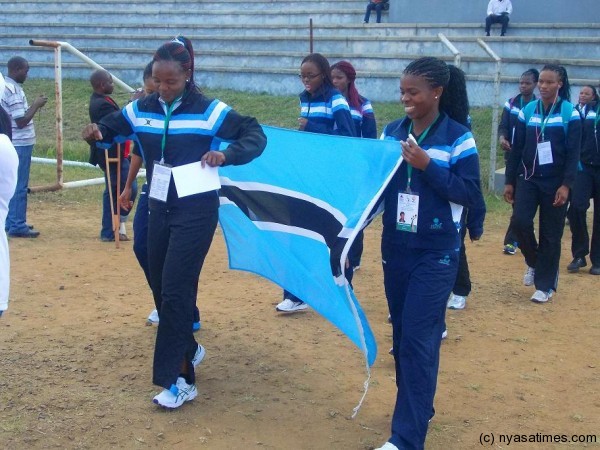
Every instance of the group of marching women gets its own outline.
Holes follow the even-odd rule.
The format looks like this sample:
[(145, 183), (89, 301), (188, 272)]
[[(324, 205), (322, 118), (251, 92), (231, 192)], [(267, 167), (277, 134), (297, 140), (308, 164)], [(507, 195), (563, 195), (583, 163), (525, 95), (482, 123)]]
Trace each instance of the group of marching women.
[[(393, 352), (396, 370), (397, 398), (392, 420), (391, 436), (381, 449), (423, 449), (429, 421), (432, 417), (447, 302), (457, 276), (461, 243), (461, 217), (465, 209), (481, 206), (481, 195), (478, 152), (469, 127), (469, 107), (464, 72), (436, 58), (421, 58), (408, 65), (401, 76), (401, 100), (406, 115), (385, 126), (381, 139), (397, 141), (403, 161), (383, 195), (384, 211), (381, 247), (385, 289), (393, 330)], [(255, 118), (243, 116), (221, 101), (205, 97), (194, 83), (194, 52), (190, 41), (181, 36), (157, 49), (152, 62), (152, 76), (156, 92), (128, 104), (124, 109), (87, 126), (82, 134), (86, 141), (106, 144), (134, 138), (146, 164), (148, 183), (148, 277), (160, 319), (156, 339), (153, 368), (153, 382), (164, 389), (152, 399), (161, 407), (176, 408), (196, 397), (195, 370), (204, 355), (204, 348), (196, 342), (193, 332), (194, 311), (199, 275), (217, 224), (219, 200), (217, 190), (179, 198), (171, 175), (174, 167), (200, 162), (202, 166), (242, 165), (261, 155), (267, 139)], [(578, 111), (569, 103), (568, 76), (562, 67), (546, 66), (541, 72), (538, 83), (541, 99), (526, 103), (533, 97), (524, 94), (515, 102), (520, 109), (513, 133), (506, 139), (510, 146), (505, 197), (515, 205), (511, 228), (532, 272), (536, 293), (533, 300), (542, 301), (556, 290), (560, 243), (570, 189), (576, 184), (581, 128)], [(299, 130), (310, 132), (376, 139), (376, 124), (371, 103), (359, 94), (355, 85), (356, 72), (350, 63), (343, 61), (330, 66), (325, 56), (311, 53), (300, 63), (300, 79), (305, 90), (300, 94)], [(583, 162), (590, 179), (598, 181), (598, 143), (596, 136), (598, 111), (589, 106), (585, 124), (585, 147), (591, 155)], [(291, 312), (307, 308), (303, 301), (286, 291), (277, 310)], [(346, 273), (348, 279), (360, 265), (361, 243), (360, 238), (350, 252)], [(540, 208), (539, 245), (532, 230), (536, 207)], [(405, 226), (405, 216), (418, 215), (417, 226)], [(213, 150), (219, 140), (231, 143), (224, 151)], [(592, 262), (599, 253), (592, 250)]]
[[(568, 272), (576, 272), (587, 265), (586, 256), (590, 254), (592, 275), (600, 275), (600, 213), (595, 205), (600, 205), (600, 156), (598, 134), (598, 95), (594, 86), (583, 86), (577, 104), (570, 103), (570, 85), (567, 72), (562, 66), (548, 64), (539, 73), (533, 68), (522, 74), (520, 85), (521, 93), (507, 102), (499, 130), (501, 146), (506, 152), (506, 181), (504, 198), (513, 205), (513, 213), (505, 240), (504, 253), (514, 254), (518, 246), (523, 254), (527, 265), (523, 280), (524, 285), (536, 287), (530, 300), (541, 303), (547, 302), (557, 290), (562, 236), (567, 217), (572, 234), (572, 261), (567, 267)], [(595, 202), (591, 245), (586, 219), (591, 197)], [(534, 234), (534, 216), (539, 212), (539, 238)], [(539, 91), (539, 99), (532, 93), (536, 84)]]

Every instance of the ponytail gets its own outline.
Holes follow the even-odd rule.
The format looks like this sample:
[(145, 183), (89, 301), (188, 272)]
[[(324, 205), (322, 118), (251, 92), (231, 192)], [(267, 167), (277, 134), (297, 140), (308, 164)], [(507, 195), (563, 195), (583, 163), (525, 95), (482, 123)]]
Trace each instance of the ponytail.
[(431, 57), (424, 57), (411, 62), (405, 69), (403, 73), (406, 75), (411, 75), (423, 78), (428, 82), (431, 88), (442, 87), (443, 89), (439, 105), (440, 110), (444, 112), (452, 119), (465, 126), (469, 127), (469, 104), (466, 87), (466, 82), (464, 72), (455, 66), (449, 65), (437, 58)]
[(153, 58), (153, 62), (160, 61), (174, 61), (178, 63), (183, 71), (190, 71), (190, 76), (188, 84), (191, 88), (195, 88), (194, 75), (194, 53), (191, 41), (183, 36), (179, 36), (172, 40), (162, 45), (156, 52)]

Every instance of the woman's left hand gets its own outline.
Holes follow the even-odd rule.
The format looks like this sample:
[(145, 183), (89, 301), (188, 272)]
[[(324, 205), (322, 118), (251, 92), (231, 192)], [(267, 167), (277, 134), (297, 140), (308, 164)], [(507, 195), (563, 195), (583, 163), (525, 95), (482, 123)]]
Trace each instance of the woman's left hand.
[(561, 207), (567, 202), (569, 194), (569, 187), (564, 185), (561, 185), (557, 191), (556, 190), (555, 199), (553, 205), (555, 207)]
[(422, 170), (426, 169), (430, 161), (430, 157), (428, 155), (419, 145), (409, 140), (405, 142), (401, 142), (402, 150), (402, 155), (405, 161), (415, 168)]
[(223, 152), (219, 151), (209, 151), (202, 156), (201, 161), (201, 165), (203, 169), (207, 163), (211, 167), (222, 166), (226, 159), (226, 158)]

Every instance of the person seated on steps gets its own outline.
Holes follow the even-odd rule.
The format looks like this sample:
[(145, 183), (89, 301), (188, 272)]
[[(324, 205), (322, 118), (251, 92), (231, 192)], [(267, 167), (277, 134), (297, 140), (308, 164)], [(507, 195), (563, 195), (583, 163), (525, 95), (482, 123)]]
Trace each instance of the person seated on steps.
[(487, 9), (487, 16), (485, 20), (485, 28), (486, 36), (490, 36), (490, 31), (492, 23), (499, 23), (502, 25), (501, 32), (501, 36), (505, 36), (509, 21), (509, 17), (512, 12), (512, 5), (511, 0), (490, 0)]
[(370, 15), (373, 8), (376, 12), (376, 22), (381, 24), (382, 11), (389, 9), (389, 0), (369, 0), (369, 3), (367, 5), (365, 14), (364, 19), (364, 23), (369, 23)]

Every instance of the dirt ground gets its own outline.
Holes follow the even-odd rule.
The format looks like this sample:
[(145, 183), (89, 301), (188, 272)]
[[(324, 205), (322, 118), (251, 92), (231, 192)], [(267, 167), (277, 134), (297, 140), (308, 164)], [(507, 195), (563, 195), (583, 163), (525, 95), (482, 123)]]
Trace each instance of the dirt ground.
[[(369, 393), (356, 419), (348, 418), (359, 400), (366, 375), (361, 353), (338, 331), (313, 311), (284, 317), (274, 311), (281, 290), (269, 282), (249, 274), (228, 270), (223, 238), (219, 229), (201, 276), (198, 303), (203, 318), (198, 337), (208, 353), (199, 370), (199, 398), (170, 413), (157, 408), (150, 400), (159, 389), (151, 384), (151, 367), (156, 327), (145, 326), (145, 318), (153, 307), (151, 296), (128, 241), (118, 249), (97, 239), (100, 215), (99, 205), (52, 200), (42, 196), (30, 200), (29, 220), (43, 233), (38, 240), (11, 240), (12, 298), (8, 311), (0, 320), (0, 449), (70, 448), (261, 449), (372, 449), (387, 441), (395, 394), (393, 360), (387, 352), (392, 338), (383, 291), (379, 249), (380, 223), (367, 229), (362, 269), (355, 276), (355, 288), (378, 339), (379, 355), (373, 368)], [(483, 241), (468, 245), (474, 289), (464, 311), (448, 311), (449, 338), (443, 343), (435, 415), (427, 439), (427, 449), (476, 449), (485, 434), (495, 436), (490, 448), (508, 448), (499, 434), (595, 435), (600, 443), (600, 277), (566, 273), (570, 232), (565, 232), (559, 291), (551, 302), (543, 306), (528, 301), (533, 289), (521, 285), (524, 263), (521, 255), (505, 256), (500, 253), (506, 217), (498, 214), (489, 217)], [(512, 443), (510, 448), (599, 448), (600, 444)]]

